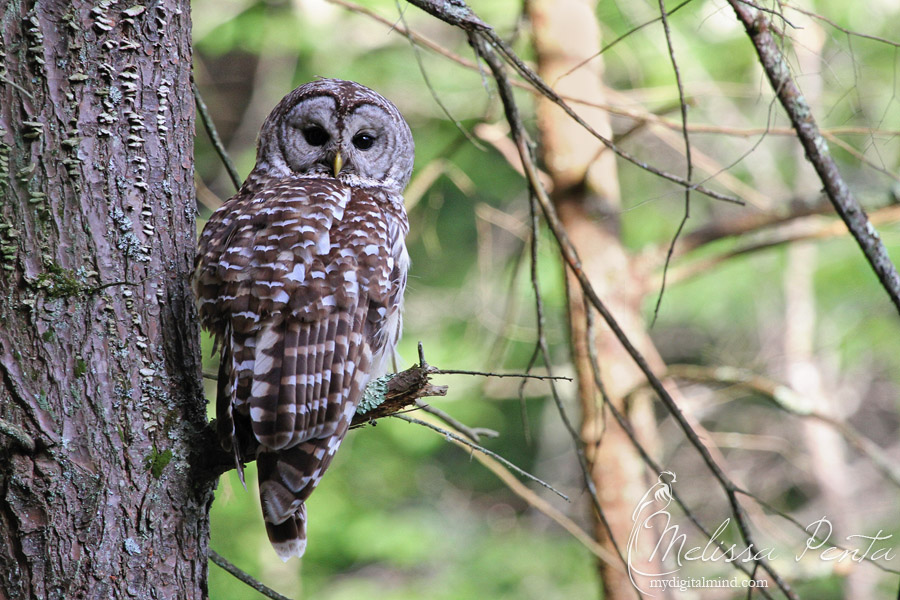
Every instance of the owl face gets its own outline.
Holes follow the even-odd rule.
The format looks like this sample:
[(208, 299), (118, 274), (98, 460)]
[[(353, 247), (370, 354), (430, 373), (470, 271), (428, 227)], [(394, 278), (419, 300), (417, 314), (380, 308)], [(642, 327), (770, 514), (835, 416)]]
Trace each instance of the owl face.
[(409, 181), (413, 164), (414, 144), (410, 130), (397, 108), (388, 100), (365, 86), (349, 81), (323, 79), (300, 86), (284, 98), (268, 117), (261, 131), (256, 167), (272, 174), (337, 178), (349, 185), (363, 187), (382, 187), (400, 193)]

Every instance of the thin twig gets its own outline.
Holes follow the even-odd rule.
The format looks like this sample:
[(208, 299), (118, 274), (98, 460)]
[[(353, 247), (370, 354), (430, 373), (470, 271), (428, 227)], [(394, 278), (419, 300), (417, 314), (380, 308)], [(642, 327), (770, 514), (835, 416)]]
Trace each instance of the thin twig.
[[(338, 5), (352, 12), (366, 16), (412, 39), (418, 44), (470, 70), (481, 71), (477, 64), (447, 49), (413, 30), (391, 21), (366, 8), (347, 0), (325, 0), (330, 3)], [(565, 95), (559, 95), (566, 102), (603, 110), (615, 115), (641, 122), (650, 122), (674, 130), (680, 131), (685, 127), (683, 123), (666, 119), (644, 109), (628, 108)], [(741, 128), (710, 124), (689, 124), (688, 129), (691, 133), (714, 134), (743, 137), (757, 136), (761, 134), (796, 137), (796, 131), (789, 127)], [(830, 140), (846, 149), (869, 166), (896, 180), (900, 180), (900, 176), (878, 166), (863, 156), (845, 147), (842, 142), (832, 136), (843, 135), (872, 135), (895, 136), (900, 135), (900, 131), (846, 126), (821, 129), (822, 134)], [(514, 79), (510, 84), (533, 94), (542, 94), (534, 86)], [(671, 15), (683, 5), (680, 5), (668, 13)]]
[(854, 31), (843, 27), (832, 20), (826, 17), (804, 9), (794, 4), (785, 2), (783, 6), (812, 18), (823, 22), (849, 36), (853, 36), (882, 43), (896, 48), (900, 48), (900, 43), (892, 40), (869, 34)]
[[(554, 83), (555, 84), (590, 62), (633, 34), (648, 26), (661, 20), (664, 17), (657, 17), (652, 19), (634, 27), (625, 33), (605, 45), (597, 52), (585, 59), (581, 61), (557, 78)], [(673, 14), (683, 7), (690, 3), (693, 0), (685, 0), (666, 14)]]
[[(816, 215), (808, 215), (801, 219), (796, 219), (792, 222), (787, 222), (764, 239), (751, 242), (698, 260), (673, 270), (670, 276), (670, 282), (682, 282), (695, 276), (708, 273), (710, 269), (727, 262), (732, 258), (777, 247), (785, 244), (814, 239), (825, 239), (848, 234), (846, 224), (841, 220), (820, 218), (816, 219)], [(900, 222), (900, 206), (892, 205), (873, 212), (869, 220), (874, 225)]]
[(598, 132), (572, 109), (564, 99), (551, 88), (529, 67), (518, 56), (496, 33), (491, 30), (484, 33), (515, 69), (541, 93), (560, 107), (576, 122), (618, 156), (640, 168), (657, 176), (677, 184), (683, 187), (693, 189), (711, 198), (744, 206), (745, 202), (737, 198), (711, 190), (699, 184), (692, 184), (680, 177), (662, 170), (642, 160), (620, 148), (610, 140)]
[(447, 438), (458, 442), (470, 448), (493, 458), (499, 461), (510, 469), (531, 480), (556, 494), (563, 499), (569, 502), (568, 496), (556, 489), (548, 483), (523, 470), (501, 456), (452, 432), (425, 421), (404, 415), (398, 414), (393, 414), (392, 417), (429, 428), (443, 435)]
[(240, 189), (242, 183), (239, 175), (223, 144), (215, 126), (208, 112), (207, 106), (203, 100), (196, 83), (192, 82), (192, 89), (195, 101), (201, 120), (213, 146), (223, 163), (236, 190)]
[(690, 184), (680, 177), (662, 170), (634, 156), (620, 148), (609, 139), (598, 132), (572, 109), (565, 100), (543, 81), (541, 77), (525, 64), (504, 40), (488, 25), (479, 18), (460, 0), (454, 3), (454, 11), (447, 10), (447, 5), (436, 0), (406, 0), (449, 24), (459, 27), (473, 35), (479, 35), (483, 41), (493, 46), (502, 54), (512, 67), (538, 91), (559, 106), (577, 123), (617, 155), (646, 171), (684, 187), (689, 187), (709, 197), (726, 202), (744, 205), (743, 201), (732, 196), (711, 190), (699, 184)]
[(396, 29), (404, 34), (410, 44), (421, 75), (433, 99), (445, 115), (456, 127), (461, 134), (479, 150), (484, 151), (485, 147), (464, 127), (460, 121), (453, 116), (434, 88), (428, 75), (421, 57), (420, 49), (415, 39), (411, 34), (398, 0), (395, 0), (399, 14), (399, 18), (404, 27)]
[(711, 367), (692, 365), (669, 365), (667, 374), (673, 377), (703, 383), (715, 383), (740, 387), (769, 398), (777, 407), (786, 412), (802, 418), (809, 417), (820, 421), (833, 428), (861, 453), (865, 454), (876, 468), (894, 485), (900, 487), (900, 470), (896, 466), (894, 460), (879, 447), (849, 423), (817, 411), (806, 402), (799, 393), (788, 386), (744, 369), (723, 366)]
[(897, 310), (900, 311), (900, 278), (877, 232), (868, 219), (865, 211), (856, 199), (843, 179), (828, 149), (827, 143), (819, 131), (809, 106), (792, 76), (787, 62), (773, 37), (771, 23), (762, 11), (749, 6), (739, 0), (728, 0), (745, 29), (755, 48), (772, 87), (784, 109), (788, 114), (809, 161), (815, 169), (823, 185), (825, 192), (853, 236)]
[(475, 458), (491, 471), (514, 493), (535, 509), (560, 525), (599, 559), (613, 568), (620, 571), (625, 571), (617, 557), (602, 546), (576, 523), (554, 507), (547, 501), (522, 483), (503, 466), (489, 456), (475, 453)]
[(463, 370), (453, 370), (437, 369), (433, 374), (450, 374), (469, 375), (502, 378), (516, 378), (546, 380), (556, 380), (573, 381), (572, 378), (564, 376), (542, 375), (538, 375), (527, 373), (502, 373), (486, 372)]
[[(666, 42), (676, 81), (679, 97), (682, 127), (682, 134), (684, 142), (686, 165), (686, 180), (689, 185), (693, 177), (693, 170), (692, 149), (688, 129), (687, 104), (682, 80), (676, 57), (669, 24), (667, 11), (665, 7), (665, 0), (658, 0)], [(690, 216), (691, 187), (687, 186), (684, 191), (685, 197), (685, 204), (683, 216), (670, 243), (663, 269), (662, 279), (650, 326), (652, 328), (658, 317), (665, 291), (666, 277), (676, 244)]]
[(476, 443), (480, 442), (480, 436), (484, 436), (490, 438), (495, 438), (499, 436), (499, 432), (488, 428), (472, 427), (467, 426), (456, 419), (444, 411), (430, 405), (420, 399), (416, 399), (416, 405), (425, 412), (433, 415), (458, 431)]
[[(868, 158), (861, 152), (846, 142), (837, 137), (828, 130), (821, 130), (821, 134), (829, 141), (842, 149), (867, 166), (900, 183), (900, 175), (899, 175), (884, 167), (877, 164)], [(872, 136), (877, 135), (874, 130), (866, 135)], [(898, 135), (897, 133), (892, 135)]]
[(209, 558), (212, 562), (261, 594), (273, 600), (291, 600), (290, 598), (280, 594), (260, 582), (230, 562), (215, 551), (210, 549), (209, 554)]
[(829, 547), (834, 548), (853, 553), (854, 560), (863, 560), (874, 566), (883, 572), (900, 575), (900, 570), (892, 569), (881, 564), (866, 554), (860, 556), (857, 549), (851, 549), (841, 545), (833, 543), (830, 538), (823, 539), (815, 535), (810, 535), (809, 530), (809, 525), (804, 525), (799, 521), (793, 517), (770, 504), (760, 499), (755, 495), (748, 491), (740, 488), (736, 488), (736, 492), (746, 496), (759, 504), (768, 511), (786, 520), (806, 535), (807, 541), (812, 540)]

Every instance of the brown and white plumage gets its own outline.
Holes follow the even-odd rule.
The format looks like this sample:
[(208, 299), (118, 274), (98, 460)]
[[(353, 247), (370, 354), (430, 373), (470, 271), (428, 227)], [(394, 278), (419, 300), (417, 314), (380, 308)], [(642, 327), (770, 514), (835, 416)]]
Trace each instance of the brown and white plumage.
[(221, 351), (217, 398), (218, 432), (224, 447), (234, 449), (240, 467), (240, 449), (255, 437), (262, 508), (270, 541), (283, 559), (304, 554), (306, 543), (304, 502), (317, 485), (341, 443), (369, 379), (383, 369), (398, 340), (408, 264), (405, 242), (408, 225), (401, 193), (411, 174), (414, 147), (408, 127), (393, 104), (358, 83), (321, 79), (293, 90), (271, 113), (261, 131), (256, 166), (239, 192), (213, 214), (201, 235), (194, 281), (202, 324), (212, 332)]

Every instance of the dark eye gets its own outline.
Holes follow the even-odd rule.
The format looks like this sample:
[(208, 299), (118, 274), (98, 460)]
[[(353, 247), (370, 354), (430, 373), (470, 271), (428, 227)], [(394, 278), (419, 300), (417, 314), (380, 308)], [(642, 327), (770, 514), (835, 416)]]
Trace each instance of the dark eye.
[(355, 147), (361, 150), (366, 150), (370, 149), (373, 145), (376, 139), (373, 135), (366, 133), (360, 133), (353, 137), (352, 141)]
[(306, 142), (312, 146), (322, 146), (329, 140), (330, 136), (322, 127), (316, 126), (310, 126), (302, 130)]

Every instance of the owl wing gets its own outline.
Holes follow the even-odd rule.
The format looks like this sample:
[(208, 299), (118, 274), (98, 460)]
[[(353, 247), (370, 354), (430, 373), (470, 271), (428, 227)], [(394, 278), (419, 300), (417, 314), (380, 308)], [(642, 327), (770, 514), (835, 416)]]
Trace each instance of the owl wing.
[(213, 215), (202, 235), (195, 285), (199, 296), (201, 318), (223, 348), (217, 397), (219, 433), (224, 445), (240, 449), (242, 437), (252, 435), (260, 444), (258, 459), (261, 499), (270, 539), (281, 557), (302, 554), (305, 542), (303, 502), (315, 487), (343, 439), (372, 371), (374, 353), (383, 354), (388, 342), (395, 345), (399, 323), (398, 287), (405, 284), (405, 264), (400, 282), (397, 265), (405, 259), (406, 219), (384, 192), (349, 189), (335, 180), (291, 178), (236, 195)]

